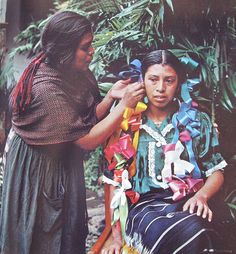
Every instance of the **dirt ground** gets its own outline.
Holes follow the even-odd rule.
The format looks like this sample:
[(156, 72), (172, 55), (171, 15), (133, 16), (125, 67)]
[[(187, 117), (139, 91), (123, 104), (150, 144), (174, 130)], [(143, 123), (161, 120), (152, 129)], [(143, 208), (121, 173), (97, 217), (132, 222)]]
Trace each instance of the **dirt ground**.
[(86, 192), (87, 196), (86, 200), (87, 202), (88, 216), (88, 220), (89, 234), (87, 238), (86, 245), (87, 251), (89, 251), (92, 246), (96, 241), (100, 235), (104, 228), (105, 211), (104, 208), (104, 196), (103, 189), (102, 189), (97, 192), (92, 192), (94, 191), (88, 190)]

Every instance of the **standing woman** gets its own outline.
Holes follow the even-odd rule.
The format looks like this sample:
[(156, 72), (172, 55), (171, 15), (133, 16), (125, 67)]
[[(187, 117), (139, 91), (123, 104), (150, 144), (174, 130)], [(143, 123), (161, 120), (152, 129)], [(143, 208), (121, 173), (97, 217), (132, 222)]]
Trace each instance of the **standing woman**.
[[(83, 159), (84, 149), (94, 149), (112, 134), (122, 119), (123, 110), (127, 107), (133, 107), (143, 95), (144, 91), (141, 85), (137, 84), (127, 87), (127, 82), (118, 81), (103, 100), (101, 100), (95, 78), (88, 68), (93, 56), (94, 50), (91, 45), (93, 38), (91, 24), (85, 17), (70, 11), (58, 12), (50, 18), (42, 34), (41, 40), (42, 52), (26, 69), (14, 90), (11, 97), (12, 109), (12, 127), (7, 142), (5, 152), (5, 165), (2, 201), (0, 241), (2, 254), (85, 254), (85, 241), (87, 232), (86, 215), (86, 201), (83, 168)], [(108, 111), (113, 102), (118, 97), (122, 98), (119, 103), (109, 115)]]
[[(130, 180), (132, 188), (136, 195), (132, 194), (133, 200), (140, 196), (139, 200), (134, 201), (129, 207), (125, 231), (123, 238), (129, 247), (124, 247), (124, 253), (161, 254), (180, 253), (178, 254), (225, 253), (222, 240), (223, 232), (227, 232), (227, 223), (221, 223), (230, 221), (230, 213), (225, 203), (219, 198), (213, 198), (222, 186), (224, 180), (223, 173), (223, 168), (227, 165), (219, 152), (219, 146), (217, 136), (209, 118), (206, 113), (199, 111), (189, 95), (183, 66), (173, 54), (166, 50), (157, 50), (146, 55), (142, 63), (142, 70), (145, 88), (148, 101), (147, 109), (143, 114), (142, 123), (140, 127), (140, 135), (136, 157), (136, 173)], [(112, 226), (114, 240), (111, 246), (101, 253), (105, 254), (121, 253), (122, 242), (119, 224)], [(111, 204), (117, 209), (114, 205), (120, 190), (115, 192)], [(116, 186), (115, 177), (111, 180), (104, 177), (104, 180)], [(176, 98), (180, 95), (181, 91), (180, 106)]]

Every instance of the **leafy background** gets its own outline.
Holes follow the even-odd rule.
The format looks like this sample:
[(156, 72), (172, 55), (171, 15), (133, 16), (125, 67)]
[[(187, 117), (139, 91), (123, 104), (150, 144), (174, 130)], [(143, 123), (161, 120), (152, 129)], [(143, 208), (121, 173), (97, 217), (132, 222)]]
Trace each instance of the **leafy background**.
[[(203, 81), (196, 92), (196, 99), (211, 114), (212, 120), (219, 125), (221, 143), (223, 154), (229, 163), (226, 173), (227, 177), (225, 191), (227, 195), (234, 190), (236, 177), (235, 169), (236, 159), (236, 135), (234, 135), (236, 124), (236, 32), (235, 28), (236, 6), (235, 0), (218, 0), (216, 5), (216, 0), (135, 0), (131, 1), (113, 0), (80, 1), (76, 0), (56, 0), (49, 16), (59, 10), (69, 9), (86, 15), (94, 24), (94, 46), (96, 50), (91, 67), (100, 84), (101, 93), (104, 95), (117, 78), (117, 73), (134, 58), (142, 59), (143, 55), (152, 50), (167, 48), (172, 50), (178, 57), (189, 56), (201, 64), (198, 72), (189, 75), (199, 75)], [(8, 60), (0, 74), (1, 89), (6, 95), (14, 82), (13, 58), (18, 54), (27, 53), (30, 58), (40, 51), (40, 34), (47, 20), (47, 19), (32, 23), (16, 37), (17, 46), (8, 54)], [(102, 149), (98, 148), (95, 152), (90, 154), (85, 162), (86, 170), (86, 181), (88, 188), (97, 189), (97, 180), (101, 172), (102, 159)], [(235, 208), (236, 203), (231, 196), (231, 207)]]

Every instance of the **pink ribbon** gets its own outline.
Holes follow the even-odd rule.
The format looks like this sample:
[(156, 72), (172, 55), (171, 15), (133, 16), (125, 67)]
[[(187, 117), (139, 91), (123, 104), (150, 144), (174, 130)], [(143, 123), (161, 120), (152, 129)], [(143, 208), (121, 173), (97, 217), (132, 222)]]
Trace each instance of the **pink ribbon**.
[(126, 160), (128, 160), (134, 156), (135, 152), (135, 148), (133, 147), (131, 138), (129, 134), (125, 134), (127, 135), (122, 136), (117, 143), (115, 143), (107, 147), (104, 151), (105, 156), (108, 161), (112, 161), (109, 166), (109, 170), (114, 169), (118, 161), (115, 160), (114, 155), (116, 154), (120, 154)]
[(183, 142), (186, 142), (191, 140), (191, 136), (188, 130), (185, 130), (181, 132), (179, 136), (179, 140)]
[(133, 117), (132, 115), (128, 121), (129, 126), (130, 126), (132, 132), (134, 132), (138, 130), (139, 130), (140, 124), (140, 115), (134, 115)]
[(171, 144), (173, 143), (169, 144), (163, 145), (163, 152), (166, 153), (169, 151), (174, 151), (175, 149), (176, 144)]
[(168, 184), (174, 194), (173, 193), (172, 199), (175, 201), (179, 200), (186, 196), (188, 194), (197, 192), (200, 188), (201, 189), (204, 184), (204, 183), (203, 179), (198, 179), (190, 178), (181, 179), (175, 176), (174, 175), (172, 179), (169, 179), (169, 183)]

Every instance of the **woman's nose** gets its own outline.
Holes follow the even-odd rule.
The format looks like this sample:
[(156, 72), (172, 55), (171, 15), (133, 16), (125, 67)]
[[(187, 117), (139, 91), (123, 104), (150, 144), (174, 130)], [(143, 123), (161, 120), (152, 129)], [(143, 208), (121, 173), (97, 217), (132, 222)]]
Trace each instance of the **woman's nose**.
[(94, 47), (92, 45), (89, 49), (88, 53), (89, 55), (93, 55), (95, 51)]
[(157, 84), (156, 86), (156, 90), (160, 92), (164, 92), (166, 88), (165, 85), (164, 80), (160, 80)]

